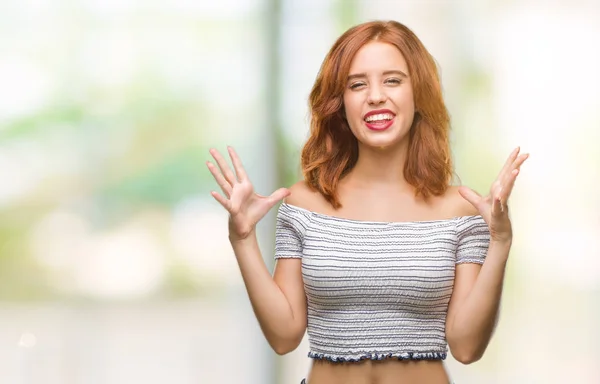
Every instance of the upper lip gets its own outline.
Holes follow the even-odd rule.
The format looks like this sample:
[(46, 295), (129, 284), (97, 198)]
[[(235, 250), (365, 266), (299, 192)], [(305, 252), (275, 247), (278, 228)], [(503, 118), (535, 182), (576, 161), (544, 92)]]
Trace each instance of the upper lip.
[(395, 113), (388, 109), (382, 109), (378, 110), (374, 110), (369, 112), (364, 115), (363, 119), (365, 119), (369, 117), (370, 116), (380, 114), (390, 114), (394, 116), (395, 116)]

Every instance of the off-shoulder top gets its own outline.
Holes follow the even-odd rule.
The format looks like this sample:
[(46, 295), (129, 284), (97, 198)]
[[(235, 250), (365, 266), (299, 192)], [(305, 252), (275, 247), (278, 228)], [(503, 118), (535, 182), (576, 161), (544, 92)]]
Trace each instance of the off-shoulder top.
[(484, 263), (490, 240), (488, 227), (481, 216), (466, 216), (440, 220), (399, 222), (381, 222), (346, 219), (313, 212), (284, 202), (278, 209), (276, 227), (275, 258), (300, 258), (308, 309), (309, 357), (339, 362), (386, 358), (442, 360), (447, 357), (447, 342), (445, 336), (445, 323), (448, 305), (453, 289), (456, 264), (464, 263)]

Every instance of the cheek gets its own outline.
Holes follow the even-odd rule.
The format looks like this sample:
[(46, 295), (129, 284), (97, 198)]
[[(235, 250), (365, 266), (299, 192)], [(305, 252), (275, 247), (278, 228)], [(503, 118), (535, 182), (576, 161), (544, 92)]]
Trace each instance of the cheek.
[(362, 103), (355, 98), (349, 97), (344, 97), (344, 110), (346, 118), (350, 124), (358, 120), (362, 121)]
[(353, 114), (356, 109), (356, 103), (357, 105), (355, 98), (346, 96), (343, 100), (343, 104), (346, 111), (347, 115), (349, 115)]
[(414, 96), (412, 90), (410, 90), (404, 89), (396, 95), (395, 99), (398, 104), (404, 106), (404, 108), (407, 108), (414, 109)]

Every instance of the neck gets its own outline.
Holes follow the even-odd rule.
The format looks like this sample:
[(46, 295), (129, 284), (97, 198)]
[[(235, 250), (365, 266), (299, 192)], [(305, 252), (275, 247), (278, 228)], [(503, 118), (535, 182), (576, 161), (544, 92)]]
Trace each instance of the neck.
[(366, 147), (359, 144), (359, 152), (357, 162), (347, 177), (354, 182), (363, 183), (407, 187), (409, 186), (404, 177), (403, 172), (407, 157), (408, 147), (408, 140), (405, 140), (397, 146), (384, 148), (378, 147)]

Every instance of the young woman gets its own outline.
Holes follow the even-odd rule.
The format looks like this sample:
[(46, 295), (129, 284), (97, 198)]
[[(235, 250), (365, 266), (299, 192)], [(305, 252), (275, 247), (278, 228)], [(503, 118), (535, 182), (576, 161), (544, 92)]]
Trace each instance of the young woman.
[[(312, 366), (306, 382), (310, 384), (368, 384), (450, 383), (450, 378), (442, 362), (449, 350), (457, 360), (467, 365), (481, 358), (489, 342), (495, 326), (512, 235), (507, 203), (520, 168), (528, 156), (513, 150), (486, 197), (469, 189), (450, 185), (453, 173), (449, 144), (449, 118), (442, 96), (436, 64), (421, 42), (406, 26), (393, 21), (374, 21), (351, 28), (338, 39), (326, 57), (310, 95), (311, 134), (301, 154), (304, 180), (266, 196), (257, 195), (235, 151), (228, 147), (235, 174), (217, 150), (210, 150), (219, 168), (208, 161), (207, 165), (224, 194), (211, 193), (229, 213), (230, 238), (257, 320), (268, 342), (279, 355), (295, 350), (308, 330)], [(276, 231), (276, 267), (272, 277), (263, 261), (255, 233), (256, 223), (280, 200)]]

